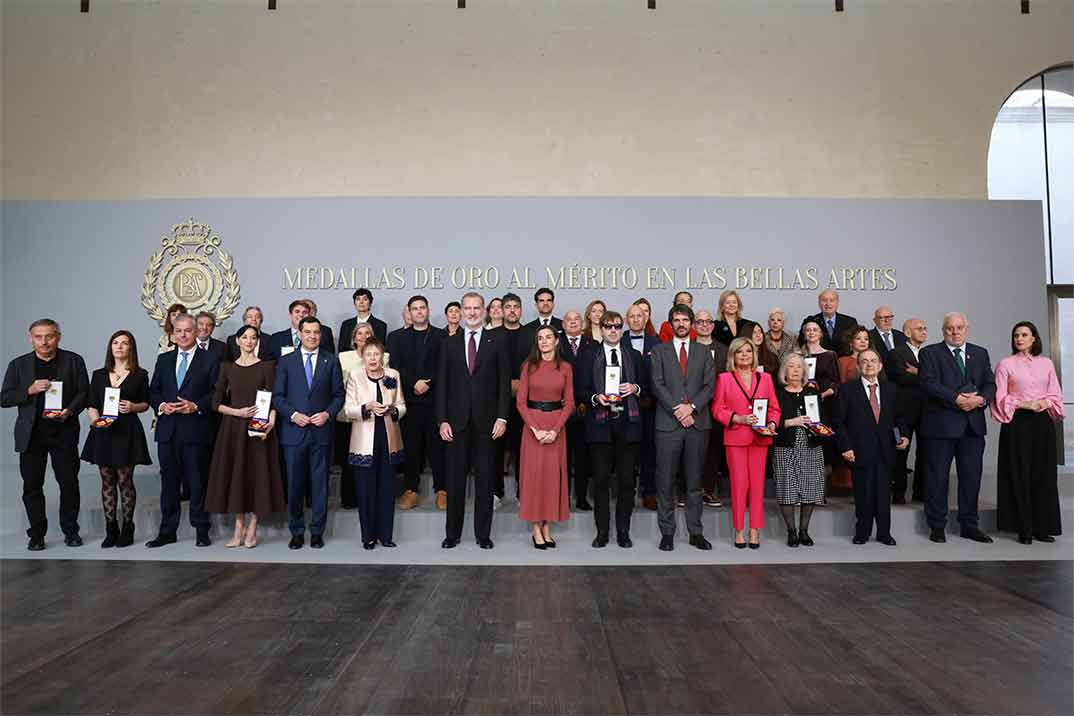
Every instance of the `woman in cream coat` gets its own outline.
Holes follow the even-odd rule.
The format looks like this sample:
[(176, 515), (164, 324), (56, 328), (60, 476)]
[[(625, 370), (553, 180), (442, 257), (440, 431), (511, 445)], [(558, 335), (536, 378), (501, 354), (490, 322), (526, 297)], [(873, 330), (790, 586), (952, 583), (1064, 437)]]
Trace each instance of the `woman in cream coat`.
[(392, 537), (393, 528), (396, 466), (403, 464), (404, 456), (399, 420), (405, 415), (406, 407), (397, 371), (384, 367), (383, 346), (376, 337), (369, 337), (362, 348), (360, 366), (351, 371), (346, 383), (345, 413), (352, 425), (347, 462), (352, 470), (359, 511), (363, 547), (372, 550), (378, 542), (384, 547), (396, 547)]

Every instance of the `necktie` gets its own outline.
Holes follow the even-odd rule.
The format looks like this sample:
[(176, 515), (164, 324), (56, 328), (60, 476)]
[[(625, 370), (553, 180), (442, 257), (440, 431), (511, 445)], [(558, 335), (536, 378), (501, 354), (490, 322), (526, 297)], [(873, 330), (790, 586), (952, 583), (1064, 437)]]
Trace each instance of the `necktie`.
[(680, 344), (679, 359), (680, 366), (682, 375), (685, 380), (687, 372), (687, 365), (688, 359), (686, 350), (685, 346), (685, 342)]
[(893, 348), (891, 335), (890, 331), (883, 334), (885, 344), (888, 350), (892, 350)]
[(176, 377), (178, 387), (182, 386), (188, 368), (189, 352), (180, 352), (181, 357)]
[(578, 338), (573, 336), (570, 340), (571, 343), (571, 347), (573, 355), (577, 356), (578, 350)]
[(611, 348), (610, 361), (610, 366), (618, 366), (619, 362), (618, 353), (616, 348)]
[(542, 319), (542, 325), (544, 326), (548, 326), (549, 324), (549, 319)]
[(471, 331), (468, 343), (467, 354), (467, 363), (469, 372), (471, 376), (474, 374), (476, 365), (477, 348), (475, 336), (476, 332)]
[(293, 333), (293, 345), (295, 349), (298, 349), (300, 345), (300, 339), (297, 331)]
[(966, 367), (965, 362), (962, 356), (962, 348), (954, 348), (953, 352), (956, 363), (958, 367), (963, 378), (967, 377), (966, 376)]
[(308, 388), (312, 388), (313, 374), (312, 357), (312, 353), (305, 353), (305, 372)]
[(834, 319), (827, 319), (826, 323), (829, 340), (833, 338), (834, 330)]
[(208, 350), (207, 343), (208, 342), (199, 342), (198, 345), (202, 350)]
[(869, 383), (869, 399), (875, 421), (879, 424), (880, 414), (880, 407), (877, 394), (877, 383)]

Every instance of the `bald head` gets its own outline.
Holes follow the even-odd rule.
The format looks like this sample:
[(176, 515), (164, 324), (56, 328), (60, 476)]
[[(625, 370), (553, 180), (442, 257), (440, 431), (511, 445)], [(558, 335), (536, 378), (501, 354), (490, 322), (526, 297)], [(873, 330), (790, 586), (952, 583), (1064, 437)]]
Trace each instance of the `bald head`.
[(580, 335), (582, 331), (582, 316), (580, 312), (572, 309), (566, 312), (563, 317), (562, 322), (564, 332), (568, 337), (572, 337)]

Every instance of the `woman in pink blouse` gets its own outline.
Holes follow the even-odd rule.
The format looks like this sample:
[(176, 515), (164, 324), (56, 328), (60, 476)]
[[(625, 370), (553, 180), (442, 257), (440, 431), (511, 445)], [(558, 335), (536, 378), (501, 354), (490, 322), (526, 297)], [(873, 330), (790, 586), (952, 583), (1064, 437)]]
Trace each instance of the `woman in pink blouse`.
[(1057, 484), (1056, 422), (1064, 418), (1062, 392), (1052, 361), (1043, 355), (1039, 332), (1033, 323), (1024, 320), (1012, 328), (1012, 354), (1000, 361), (996, 368), (996, 398), (991, 407), (991, 415), (1002, 424), (998, 460), (998, 530), (1018, 532), (1018, 542), (1029, 545), (1033, 538), (1043, 542), (1054, 542), (1054, 535), (1061, 534), (1060, 513)]

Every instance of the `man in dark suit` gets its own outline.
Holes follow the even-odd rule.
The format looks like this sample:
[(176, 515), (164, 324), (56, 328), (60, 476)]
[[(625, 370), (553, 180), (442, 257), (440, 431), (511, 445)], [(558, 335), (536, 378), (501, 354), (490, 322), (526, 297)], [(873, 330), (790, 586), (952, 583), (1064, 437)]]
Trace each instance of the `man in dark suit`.
[(492, 495), (494, 471), (502, 469), (495, 462), (495, 442), (505, 435), (509, 406), (511, 402), (509, 358), (502, 331), (498, 329), (484, 329), (484, 298), (479, 294), (470, 291), (462, 297), (462, 325), (456, 334), (447, 338), (442, 345), (437, 367), (435, 407), (440, 436), (446, 444), (446, 466), (448, 501), (445, 537), (442, 548), (454, 548), (460, 541), (465, 515), (467, 476), (472, 466), (474, 474), (474, 527), (476, 540), (481, 549), (491, 549)]
[(543, 286), (534, 293), (534, 302), (538, 317), (523, 326), (520, 341), (518, 361), (520, 364), (527, 358), (538, 328), (545, 325), (551, 326), (558, 336), (563, 333), (562, 320), (552, 315), (555, 307), (555, 295), (552, 289)]
[(217, 358), (218, 362), (226, 362), (230, 360), (230, 354), (226, 343), (211, 336), (216, 326), (216, 317), (212, 312), (202, 311), (195, 316), (196, 332), (196, 342), (199, 349), (210, 352)]
[[(727, 474), (726, 455), (723, 443), (723, 426), (717, 421), (713, 421), (711, 429), (707, 437), (707, 446), (704, 453), (704, 460), (702, 472), (702, 505), (710, 507), (721, 507), (722, 503), (718, 497), (718, 480)], [(712, 355), (716, 379), (726, 370), (728, 354), (728, 346), (713, 337), (715, 326), (715, 320), (711, 313), (703, 309), (696, 312), (695, 317), (696, 342), (707, 347)], [(679, 481), (676, 488), (681, 490), (685, 487)]]
[[(914, 433), (919, 429), (924, 402), (919, 383), (919, 352), (927, 339), (926, 322), (917, 318), (912, 318), (903, 323), (903, 327), (907, 340), (890, 351), (885, 362), (885, 371), (889, 379), (899, 387), (897, 398), (898, 411), (905, 422), (906, 430), (903, 435), (913, 442)], [(923, 442), (919, 434), (916, 441), (912, 500), (919, 502), (924, 500), (926, 476), (926, 461)], [(897, 451), (895, 468), (893, 474), (893, 504), (905, 504), (905, 493), (907, 485), (907, 458), (910, 450)]]
[[(613, 464), (617, 487), (615, 524), (620, 548), (631, 548), (630, 526), (635, 493), (634, 472), (642, 431), (642, 419), (639, 398), (644, 389), (645, 378), (640, 354), (621, 341), (624, 325), (624, 318), (616, 311), (606, 311), (601, 320), (602, 343), (592, 343), (578, 356), (574, 384), (576, 403), (586, 405), (585, 431), (593, 468), (594, 512), (597, 534), (591, 545), (600, 549), (608, 544), (610, 527), (609, 485)], [(618, 386), (607, 386), (607, 368), (621, 367)]]
[(150, 404), (158, 416), (155, 432), (161, 476), (161, 522), (157, 537), (147, 542), (146, 547), (159, 547), (176, 542), (176, 535), (181, 515), (180, 498), (180, 482), (184, 479), (190, 488), (189, 519), (196, 532), (196, 547), (211, 545), (209, 536), (210, 520), (203, 508), (212, 445), (212, 398), (219, 371), (219, 362), (215, 355), (197, 348), (195, 320), (185, 313), (173, 320), (172, 339), (177, 348), (158, 355), (149, 389)]
[(944, 342), (923, 347), (920, 352), (920, 385), (926, 400), (920, 428), (920, 437), (924, 439), (928, 472), (926, 491), (925, 511), (932, 542), (945, 542), (951, 461), (955, 461), (958, 478), (958, 516), (961, 537), (988, 544), (993, 540), (978, 528), (978, 503), (986, 430), (985, 412), (988, 404), (995, 399), (996, 387), (988, 353), (985, 348), (967, 342), (968, 322), (963, 313), (949, 313), (943, 319)]
[(280, 359), (276, 369), (272, 403), (279, 416), (279, 435), (284, 457), (288, 486), (289, 529), (292, 535), (289, 545), (290, 550), (303, 548), (305, 531), (305, 495), (307, 482), (311, 485), (312, 514), (309, 527), (311, 548), (322, 548), (327, 515), (328, 474), (332, 441), (333, 421), (344, 404), (345, 392), (340, 364), (333, 353), (320, 349), (321, 325), (316, 317), (308, 316), (300, 321), (301, 347)]
[(906, 343), (907, 337), (904, 332), (893, 328), (894, 314), (890, 307), (880, 306), (875, 311), (873, 316), (874, 328), (870, 329), (870, 343), (879, 353), (882, 363), (886, 364), (887, 357), (890, 351)]
[(844, 314), (838, 313), (839, 299), (838, 293), (832, 289), (826, 289), (819, 294), (818, 299), (819, 313), (805, 318), (803, 324), (809, 320), (817, 321), (822, 329), (821, 345), (825, 348), (843, 355), (843, 339), (845, 332), (858, 325), (857, 319)]
[[(583, 404), (577, 406), (566, 424), (566, 439), (568, 472), (573, 484), (575, 507), (578, 511), (591, 511), (592, 507), (588, 500), (590, 465), (589, 454), (585, 438), (584, 417), (587, 407)], [(578, 358), (593, 341), (591, 337), (582, 334), (582, 317), (578, 311), (572, 310), (566, 312), (563, 318), (563, 332), (559, 338), (559, 352), (562, 359), (570, 364), (576, 372)]]
[(508, 292), (500, 299), (503, 311), (502, 340), (506, 346), (509, 365), (511, 397), (509, 406), (507, 430), (503, 439), (496, 442), (496, 458), (497, 471), (493, 479), (494, 509), (498, 509), (505, 494), (505, 475), (509, 465), (516, 479), (516, 495), (518, 487), (517, 483), (520, 466), (520, 447), (523, 423), (515, 401), (520, 381), (521, 366), (528, 356), (535, 332), (528, 336), (529, 343), (524, 343), (525, 331), (521, 323), (522, 308), (521, 299), (517, 294)]
[[(60, 489), (60, 522), (67, 546), (82, 546), (77, 519), (80, 507), (78, 442), (79, 438), (79, 414), (88, 405), (89, 383), (83, 357), (59, 348), (61, 334), (59, 325), (52, 319), (44, 318), (33, 322), (28, 329), (32, 351), (12, 359), (6, 370), (0, 395), (0, 406), (19, 408), (14, 428), (14, 439), (23, 485), (23, 501), (30, 526), (27, 531), (29, 551), (44, 550), (47, 525), (44, 486), (47, 459), (51, 458), (54, 475)], [(45, 399), (54, 382), (61, 384), (61, 409), (59, 414), (45, 413)]]
[[(639, 398), (642, 414), (642, 437), (639, 449), (639, 490), (643, 505), (648, 509), (655, 511), (657, 507), (656, 496), (655, 467), (656, 463), (654, 422), (655, 418), (655, 401), (650, 390)], [(658, 337), (645, 334), (646, 313), (640, 304), (633, 304), (627, 312), (626, 321), (628, 330), (624, 338), (624, 342), (638, 352), (642, 359), (642, 369), (645, 377), (644, 384), (648, 384), (651, 374), (651, 351), (661, 342)]]
[(373, 316), (371, 310), (373, 303), (373, 296), (370, 290), (365, 288), (359, 288), (352, 295), (352, 300), (357, 316), (344, 320), (340, 327), (338, 339), (338, 352), (352, 350), (352, 344), (353, 332), (358, 323), (369, 323), (373, 330), (374, 335), (379, 338), (382, 343), (386, 341), (387, 335), (387, 327), (384, 321)]
[[(255, 327), (260, 333), (262, 331), (263, 313), (259, 306), (248, 306), (243, 313), (243, 325)], [(256, 352), (260, 360), (270, 360), (274, 359), (272, 354), (271, 343), (268, 337), (258, 341)], [(236, 361), (240, 355), (240, 350), (234, 335), (229, 335), (226, 342), (230, 361)]]
[[(269, 340), (273, 360), (278, 360), (299, 349), (302, 343), (300, 327), (301, 321), (307, 317), (314, 317), (315, 309), (307, 299), (296, 299), (290, 303), (288, 308), (290, 327), (272, 334)], [(335, 343), (330, 341), (319, 346), (319, 351), (326, 353), (333, 354), (335, 350)], [(325, 331), (321, 331), (323, 337), (328, 338), (327, 326)]]
[[(855, 501), (856, 525), (853, 543), (860, 546), (868, 541), (875, 519), (877, 542), (894, 547), (896, 543), (891, 535), (890, 484), (891, 471), (896, 462), (896, 450), (903, 451), (910, 442), (902, 433), (906, 426), (898, 414), (898, 390), (894, 383), (878, 381), (882, 364), (877, 350), (867, 349), (859, 354), (857, 360), (860, 378), (842, 384), (837, 397), (833, 427), (842, 456), (852, 467)], [(896, 428), (900, 434), (896, 440)]]
[(400, 509), (411, 509), (420, 503), (420, 475), (427, 459), (433, 475), (433, 488), (438, 508), (446, 509), (447, 495), (443, 472), (443, 444), (439, 437), (434, 404), (437, 387), (434, 380), (441, 344), (446, 336), (445, 331), (429, 324), (429, 306), (425, 296), (417, 295), (409, 299), (407, 304), (412, 326), (393, 331), (389, 336), (388, 347), (392, 367), (399, 371), (407, 409), (401, 425), (405, 450), (405, 490), (399, 501)]

